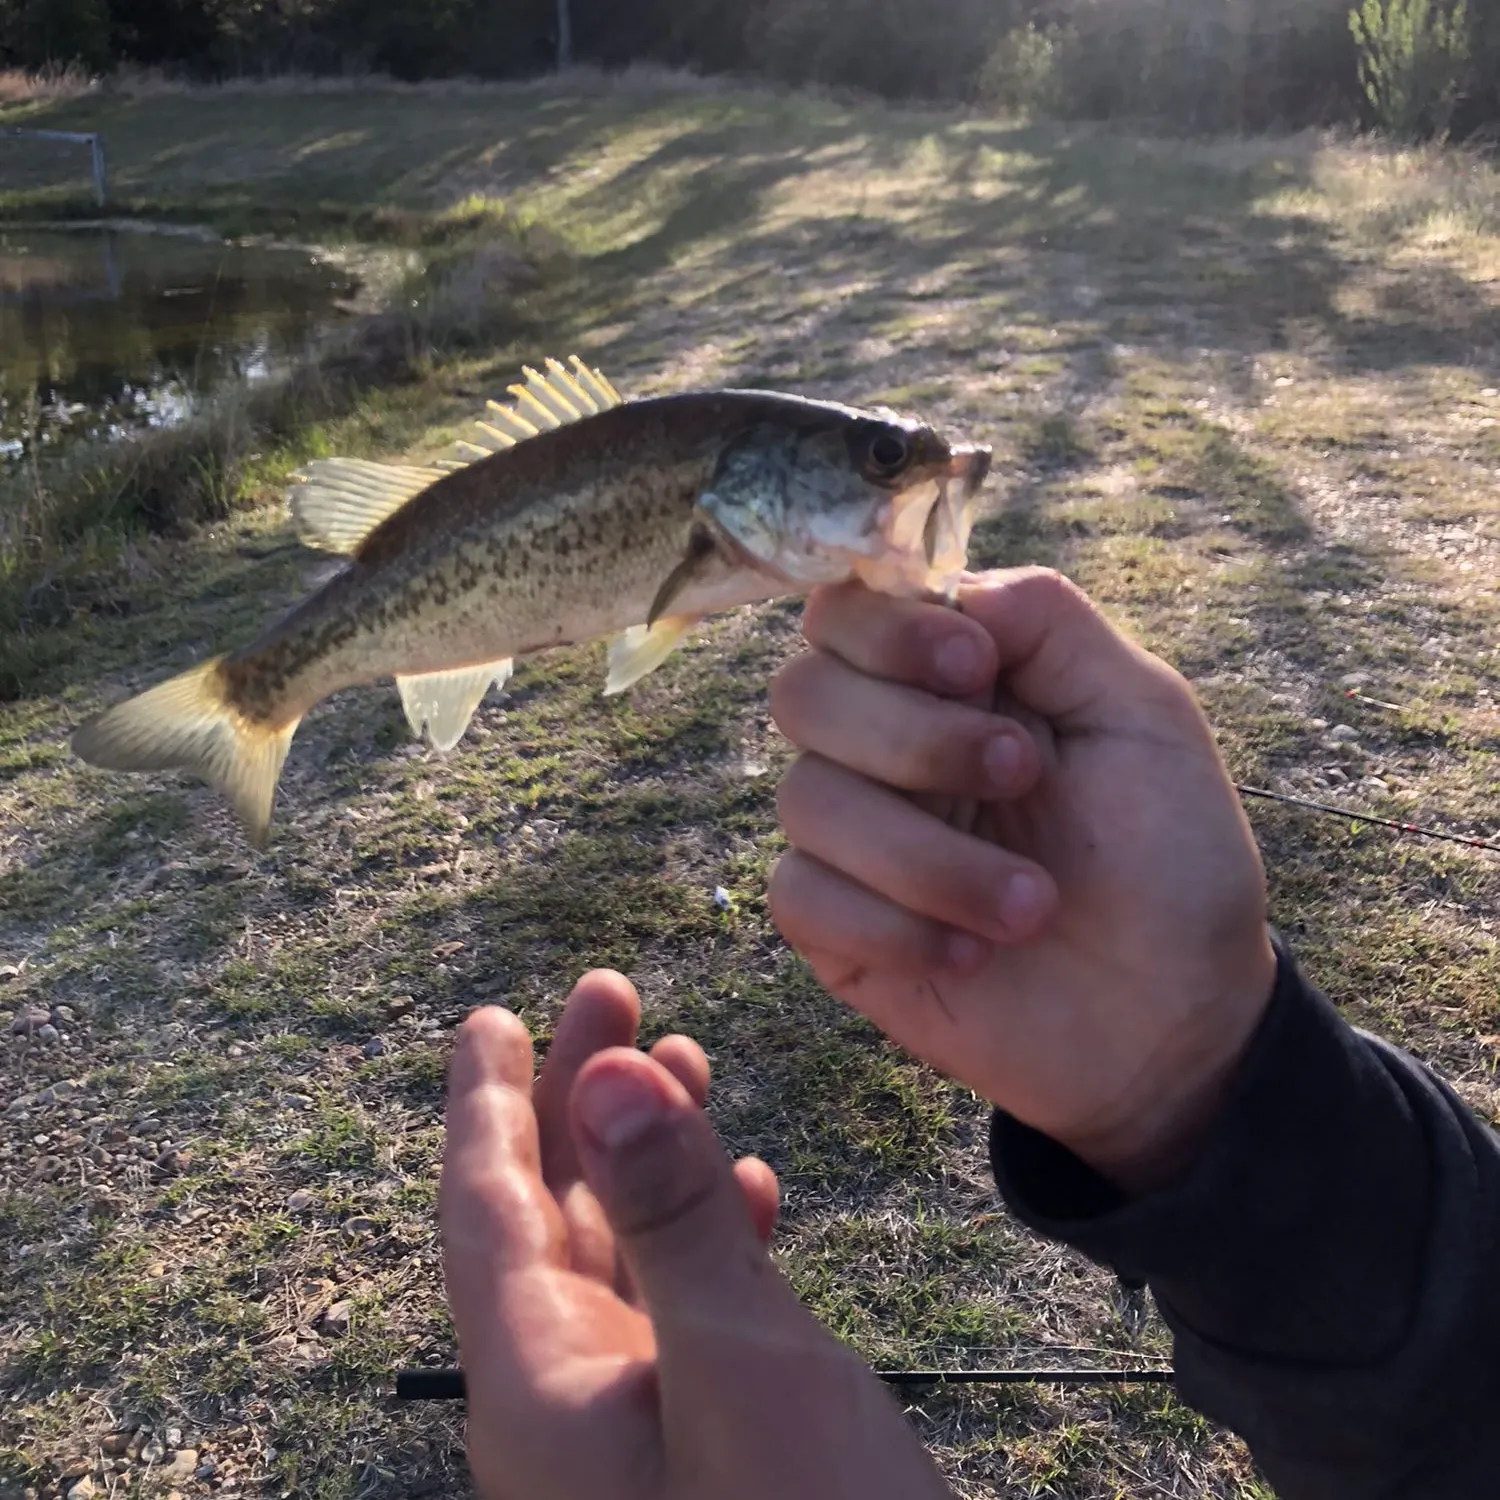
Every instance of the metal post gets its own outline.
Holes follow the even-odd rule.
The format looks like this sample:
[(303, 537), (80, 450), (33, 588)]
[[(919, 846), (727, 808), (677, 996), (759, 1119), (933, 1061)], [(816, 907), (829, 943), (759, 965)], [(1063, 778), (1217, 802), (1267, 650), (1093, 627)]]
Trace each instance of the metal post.
[(558, 70), (562, 71), (571, 65), (572, 57), (572, 36), (570, 0), (557, 0), (557, 29), (558, 33), (557, 56)]
[(98, 134), (88, 134), (9, 126), (0, 126), (0, 136), (64, 142), (90, 146), (92, 162), (92, 172), (97, 203), (102, 207), (107, 204), (108, 194), (106, 152), (102, 136)]
[(108, 198), (107, 171), (105, 145), (101, 135), (95, 134), (90, 137), (94, 183), (97, 202), (101, 208), (107, 205)]

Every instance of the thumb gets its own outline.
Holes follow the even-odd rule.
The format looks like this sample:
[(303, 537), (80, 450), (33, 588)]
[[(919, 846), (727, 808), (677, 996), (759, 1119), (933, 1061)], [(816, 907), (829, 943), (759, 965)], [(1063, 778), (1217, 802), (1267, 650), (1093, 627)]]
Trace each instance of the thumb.
[(675, 1336), (755, 1325), (768, 1334), (765, 1320), (803, 1312), (771, 1263), (729, 1159), (707, 1117), (679, 1081), (660, 1064), (634, 1050), (617, 1048), (597, 1053), (580, 1072), (571, 1096), (574, 1135), (585, 1177), (608, 1218), (635, 1285), (652, 1318), (664, 1358), (669, 1358)]
[(966, 576), (959, 590), (959, 607), (989, 633), (998, 649), (1005, 685), (1021, 704), (1066, 729), (1160, 730), (1163, 713), (1175, 719), (1191, 706), (1191, 692), (1176, 672), (1117, 629), (1076, 585), (1052, 569), (1027, 567)]

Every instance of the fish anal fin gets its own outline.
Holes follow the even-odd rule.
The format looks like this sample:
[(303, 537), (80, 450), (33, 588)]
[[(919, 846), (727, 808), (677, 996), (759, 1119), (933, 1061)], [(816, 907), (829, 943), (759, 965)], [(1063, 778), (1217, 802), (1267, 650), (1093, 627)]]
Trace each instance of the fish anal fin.
[(619, 694), (659, 667), (698, 622), (698, 616), (684, 615), (662, 617), (649, 626), (637, 625), (611, 639), (608, 652), (608, 674), (604, 691), (606, 697)]
[(315, 460), (293, 475), (294, 483), (288, 496), (292, 514), (303, 540), (310, 546), (337, 553), (353, 554), (373, 529), (445, 475), (439, 468), (384, 464), (345, 458)]
[(513, 671), (513, 659), (506, 658), (475, 666), (418, 675), (397, 675), (396, 681), (408, 722), (414, 733), (420, 736), (425, 725), (431, 744), (442, 753), (451, 750), (463, 736), (477, 708), (492, 684), (503, 687)]
[(456, 454), (444, 466), (461, 467), (506, 450), (541, 432), (557, 429), (623, 403), (623, 397), (602, 372), (594, 370), (574, 354), (567, 367), (555, 358), (545, 359), (545, 372), (523, 365), (524, 382), (509, 386), (510, 403), (491, 400), (477, 417), (467, 439), (457, 444)]

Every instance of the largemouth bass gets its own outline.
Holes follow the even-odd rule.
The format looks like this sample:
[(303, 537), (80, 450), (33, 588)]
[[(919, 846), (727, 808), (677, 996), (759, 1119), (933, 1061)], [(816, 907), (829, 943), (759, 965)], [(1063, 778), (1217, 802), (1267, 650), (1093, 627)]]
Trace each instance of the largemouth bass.
[(610, 636), (605, 693), (619, 693), (659, 665), (702, 617), (854, 577), (887, 593), (928, 594), (951, 591), (965, 565), (973, 503), (989, 469), (989, 448), (951, 444), (928, 424), (895, 413), (754, 390), (720, 390), (625, 401), (605, 376), (574, 358), (509, 387), (512, 404), (490, 403), (458, 458), (428, 468), (338, 459), (315, 462), (295, 476), (289, 504), (304, 541), (350, 558), (342, 570), (251, 646), (204, 662), (93, 718), (74, 733), (71, 747), (88, 764), (120, 770), (186, 769), (225, 793), (254, 844), (267, 838), (279, 776), (298, 722), (315, 704), (338, 690), (394, 676), (411, 729), (444, 751), (458, 743), (489, 686), (504, 684), (518, 655)]

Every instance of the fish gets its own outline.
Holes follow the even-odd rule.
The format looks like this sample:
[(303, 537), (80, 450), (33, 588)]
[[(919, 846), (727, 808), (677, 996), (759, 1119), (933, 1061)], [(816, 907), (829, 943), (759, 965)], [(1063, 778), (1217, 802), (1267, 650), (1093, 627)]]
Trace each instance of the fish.
[(575, 356), (524, 367), (506, 402), (490, 400), (452, 457), (421, 465), (340, 458), (314, 460), (292, 476), (288, 505), (303, 542), (346, 559), (335, 575), (249, 645), (208, 659), (87, 720), (71, 735), (71, 751), (87, 765), (120, 771), (184, 770), (219, 790), (254, 847), (265, 847), (284, 761), (299, 723), (314, 706), (337, 691), (393, 677), (411, 730), (444, 753), (458, 744), (486, 693), (510, 678), (516, 657), (607, 638), (606, 696), (623, 692), (661, 665), (700, 620), (725, 611), (857, 578), (881, 593), (953, 599), (966, 562), (976, 500), (991, 466), (988, 446), (951, 442), (926, 422), (879, 405), (868, 409), (776, 391), (729, 388), (625, 399), (606, 375)]

